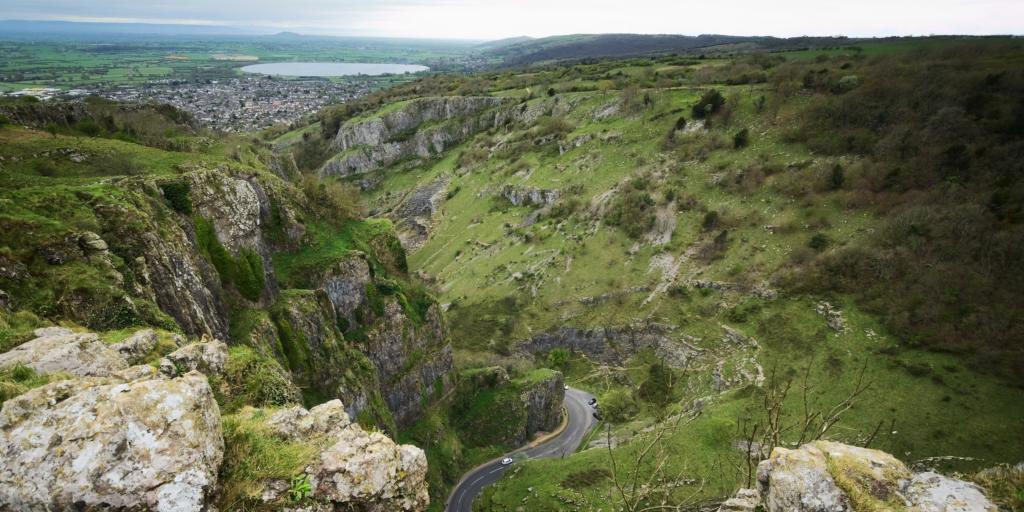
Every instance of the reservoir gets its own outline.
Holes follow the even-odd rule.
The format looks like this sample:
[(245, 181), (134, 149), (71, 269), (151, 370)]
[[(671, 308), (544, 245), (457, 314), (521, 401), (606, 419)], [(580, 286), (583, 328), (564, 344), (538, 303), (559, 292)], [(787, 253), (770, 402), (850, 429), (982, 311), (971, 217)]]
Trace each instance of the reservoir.
[(408, 64), (374, 63), (308, 62), (281, 62), (250, 65), (241, 68), (242, 72), (284, 76), (305, 76), (330, 77), (360, 75), (372, 75), (412, 73), (429, 70), (427, 66)]

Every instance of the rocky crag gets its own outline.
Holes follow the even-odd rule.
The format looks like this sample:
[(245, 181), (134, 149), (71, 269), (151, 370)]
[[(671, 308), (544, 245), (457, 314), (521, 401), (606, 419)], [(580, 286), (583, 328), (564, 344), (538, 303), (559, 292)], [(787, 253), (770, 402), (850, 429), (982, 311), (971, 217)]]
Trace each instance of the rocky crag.
[(367, 173), (384, 167), (409, 157), (430, 158), (459, 143), (474, 134), (503, 122), (508, 118), (493, 109), (505, 102), (499, 97), (475, 97), (447, 96), (441, 97), (421, 98), (398, 104), (397, 108), (376, 117), (352, 120), (342, 126), (331, 143), (339, 153), (324, 164), (320, 170), (321, 174), (341, 177)]
[(771, 512), (843, 512), (861, 510), (912, 510), (920, 512), (996, 512), (997, 508), (977, 485), (933, 472), (914, 473), (896, 458), (882, 451), (851, 446), (829, 441), (817, 441), (794, 449), (776, 448), (768, 459), (761, 462), (757, 470), (757, 489), (742, 489), (719, 508), (719, 512), (752, 512), (756, 510)]
[[(227, 420), (217, 402), (231, 376), (225, 373), (229, 353), (225, 343), (212, 339), (183, 346), (164, 356), (157, 365), (128, 366), (132, 357), (121, 354), (117, 348), (151, 348), (154, 331), (140, 331), (108, 349), (93, 333), (76, 333), (64, 328), (38, 329), (37, 338), (25, 344), (27, 353), (46, 347), (66, 356), (34, 367), (40, 375), (58, 379), (7, 400), (0, 411), (0, 510), (155, 510), (163, 512), (190, 512), (210, 509), (222, 498), (221, 493), (239, 486), (235, 471), (225, 454), (245, 449), (238, 436), (229, 436), (227, 443), (222, 425), (248, 421), (281, 443), (310, 447), (308, 462), (295, 478), (310, 485), (302, 496), (286, 496), (291, 482), (262, 478), (242, 483), (270, 510), (285, 502), (309, 501), (316, 510), (423, 510), (428, 504), (425, 455), (418, 447), (397, 445), (381, 433), (367, 432), (350, 420), (341, 401), (335, 399), (308, 410), (298, 406), (275, 410), (246, 409)], [(80, 349), (83, 344), (92, 348), (92, 354)], [(105, 349), (104, 358), (90, 357)]]

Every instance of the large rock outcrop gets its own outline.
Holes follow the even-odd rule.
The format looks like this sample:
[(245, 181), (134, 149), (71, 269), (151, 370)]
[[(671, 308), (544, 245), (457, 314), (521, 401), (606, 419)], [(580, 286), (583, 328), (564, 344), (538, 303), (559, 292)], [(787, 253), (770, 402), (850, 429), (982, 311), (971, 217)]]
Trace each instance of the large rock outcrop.
[(564, 376), (559, 372), (552, 372), (549, 377), (530, 383), (520, 395), (526, 407), (526, 437), (530, 436), (537, 432), (550, 432), (557, 428), (561, 421), (561, 414), (565, 391)]
[(194, 336), (207, 335), (223, 339), (228, 337), (227, 307), (217, 270), (203, 256), (197, 244), (193, 225), (190, 221), (168, 217), (160, 221), (156, 212), (140, 208), (129, 208), (122, 205), (102, 205), (96, 209), (105, 226), (104, 238), (111, 246), (112, 250), (126, 260), (134, 278), (132, 293), (150, 300), (175, 321), (185, 333)]
[[(310, 485), (310, 499), (316, 502), (328, 502), (332, 506), (315, 510), (351, 510), (371, 512), (410, 511), (424, 510), (429, 502), (426, 480), (427, 460), (423, 450), (410, 445), (398, 445), (380, 432), (366, 432), (357, 424), (351, 422), (341, 401), (333, 400), (307, 410), (300, 407), (282, 409), (270, 414), (265, 423), (270, 432), (281, 440), (304, 443), (319, 447), (304, 471)], [(263, 495), (264, 502), (276, 502), (284, 499), (283, 493), (289, 489), (286, 482), (263, 482), (267, 490)], [(253, 417), (263, 411), (250, 409), (241, 413)]]
[(351, 121), (342, 126), (333, 140), (333, 147), (341, 153), (325, 163), (320, 170), (321, 175), (347, 176), (366, 173), (386, 166), (408, 157), (428, 158), (437, 155), (472, 135), (496, 125), (503, 117), (490, 110), (506, 102), (503, 98), (484, 96), (477, 97), (447, 96), (414, 99), (385, 114), (367, 119)]
[(589, 329), (570, 327), (563, 327), (553, 331), (538, 334), (520, 344), (519, 348), (533, 354), (544, 354), (556, 348), (561, 348), (582, 353), (592, 360), (607, 364), (621, 364), (644, 349), (653, 349), (670, 364), (681, 367), (700, 350), (678, 340), (672, 339), (672, 326), (653, 323), (635, 325), (617, 326)]
[(918, 512), (996, 512), (996, 508), (977, 485), (929, 472), (913, 474), (900, 460), (885, 452), (827, 441), (816, 441), (795, 449), (775, 448), (768, 459), (759, 464), (757, 474), (758, 491), (744, 490), (719, 510), (751, 510), (752, 502), (768, 512), (848, 512), (858, 510), (893, 510), (906, 509)]
[(152, 510), (162, 512), (187, 512), (205, 510), (206, 497), (215, 484), (224, 449), (219, 410), (205, 376), (194, 372), (177, 379), (158, 379), (150, 367), (137, 367), (140, 371), (124, 371), (121, 376), (95, 377), (60, 381), (29, 391), (4, 403), (0, 418), (0, 510), (32, 511), (97, 509), (110, 510)]
[(389, 298), (384, 307), (384, 312), (376, 327), (367, 333), (366, 353), (376, 366), (383, 396), (396, 421), (399, 426), (408, 426), (418, 418), (424, 406), (425, 399), (444, 391), (448, 386), (448, 375), (453, 365), (452, 347), (445, 339), (441, 314), (436, 304), (429, 307), (421, 324), (411, 318), (396, 299)]
[(40, 374), (64, 373), (77, 376), (107, 376), (117, 371), (126, 369), (128, 365), (122, 355), (102, 342), (95, 333), (76, 333), (67, 328), (54, 327), (35, 330), (36, 338), (22, 344), (10, 351), (0, 355), (0, 368), (18, 365), (28, 366)]

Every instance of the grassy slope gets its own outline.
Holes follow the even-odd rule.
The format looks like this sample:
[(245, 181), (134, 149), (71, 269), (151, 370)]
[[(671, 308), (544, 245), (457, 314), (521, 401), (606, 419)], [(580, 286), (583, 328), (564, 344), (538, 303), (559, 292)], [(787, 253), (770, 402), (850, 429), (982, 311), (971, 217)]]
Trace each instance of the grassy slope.
[[(582, 134), (621, 133), (621, 142), (593, 141), (562, 155), (542, 146), (511, 155), (500, 154), (467, 169), (459, 169), (458, 152), (492, 144), (485, 133), (442, 158), (409, 171), (392, 174), (368, 197), (386, 207), (398, 196), (443, 174), (455, 174), (448, 191), (459, 190), (445, 202), (432, 238), (410, 257), (410, 268), (438, 275), (442, 284), (440, 300), (453, 304), (449, 314), (455, 344), (468, 351), (502, 349), (536, 332), (568, 325), (588, 327), (652, 320), (675, 324), (706, 348), (717, 349), (721, 323), (737, 327), (761, 341), (760, 363), (781, 373), (813, 366), (811, 385), (821, 392), (820, 403), (831, 404), (848, 392), (861, 364), (874, 385), (831, 436), (851, 442), (884, 425), (873, 445), (911, 461), (939, 455), (971, 456), (979, 460), (952, 465), (959, 469), (1024, 459), (1024, 447), (1006, 441), (1020, 438), (1024, 398), (995, 377), (977, 374), (956, 356), (903, 347), (880, 323), (843, 296), (821, 297), (784, 294), (773, 302), (742, 293), (697, 290), (661, 295), (645, 306), (646, 291), (622, 294), (598, 305), (582, 305), (578, 298), (657, 284), (661, 273), (649, 265), (653, 256), (678, 255), (718, 234), (700, 227), (706, 211), (720, 211), (732, 242), (719, 260), (683, 263), (677, 282), (692, 278), (732, 282), (762, 282), (800, 251), (806, 251), (813, 234), (824, 234), (834, 246), (855, 245), (866, 239), (881, 219), (865, 209), (853, 208), (847, 193), (822, 191), (802, 200), (778, 191), (787, 187), (816, 187), (831, 164), (856, 165), (856, 157), (816, 157), (800, 144), (785, 143), (787, 125), (799, 115), (805, 101), (798, 96), (781, 106), (775, 123), (754, 112), (753, 100), (769, 91), (766, 86), (717, 86), (738, 106), (726, 126), (717, 121), (711, 136), (696, 136), (699, 147), (710, 137), (721, 137), (726, 144), (700, 159), (662, 151), (659, 143), (682, 109), (684, 116), (701, 91), (690, 87), (648, 91), (655, 104), (637, 115), (594, 120), (594, 110), (616, 100), (622, 92), (565, 92), (558, 99), (579, 101), (567, 118), (574, 128), (564, 141)], [(622, 181), (640, 175), (653, 176), (651, 195), (664, 204), (667, 190), (697, 199), (697, 207), (678, 210), (672, 240), (661, 246), (635, 242), (618, 229), (593, 222), (592, 216), (581, 214), (514, 229), (533, 208), (509, 206), (495, 196), (505, 183), (544, 188), (578, 187), (583, 208)], [(759, 392), (746, 389), (724, 395), (694, 423), (672, 435), (671, 444), (678, 453), (671, 469), (710, 480), (697, 492), (699, 499), (725, 495), (736, 485), (736, 476), (721, 465), (738, 457), (731, 445), (738, 419), (754, 415)], [(557, 506), (553, 496), (565, 492), (558, 476), (607, 462), (607, 452), (589, 450), (569, 459), (531, 462), (495, 488), (493, 504), (513, 510), (532, 486), (538, 509)], [(824, 298), (842, 307), (850, 330), (845, 335), (832, 332), (813, 305)], [(710, 393), (709, 367), (692, 370), (678, 398), (681, 403)], [(569, 380), (599, 394), (616, 387), (596, 384), (591, 368), (581, 368)], [(773, 169), (763, 182), (745, 186), (736, 171), (755, 168)], [(751, 144), (742, 150), (731, 150), (731, 135), (743, 127), (750, 128)], [(587, 79), (533, 83), (533, 91), (552, 87), (562, 92)], [(652, 418), (644, 410), (634, 421), (615, 429), (621, 434), (648, 424)], [(645, 65), (620, 68), (627, 76), (643, 76)], [(522, 95), (526, 88), (500, 88), (495, 94)], [(621, 457), (634, 448), (618, 448)], [(533, 172), (512, 175), (527, 167)]]

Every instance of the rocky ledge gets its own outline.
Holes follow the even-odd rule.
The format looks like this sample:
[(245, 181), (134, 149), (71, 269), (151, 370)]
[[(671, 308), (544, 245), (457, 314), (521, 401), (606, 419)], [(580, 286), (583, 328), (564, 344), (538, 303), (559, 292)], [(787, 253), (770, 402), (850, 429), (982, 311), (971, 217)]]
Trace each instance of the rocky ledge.
[(931, 472), (913, 473), (902, 462), (885, 452), (827, 441), (816, 441), (795, 449), (775, 448), (770, 457), (759, 464), (757, 474), (757, 489), (741, 489), (734, 497), (722, 504), (719, 512), (752, 512), (756, 510), (771, 512), (845, 512), (861, 510), (911, 510), (917, 512), (996, 512), (997, 508), (986, 497), (981, 488), (971, 483)]
[(37, 330), (37, 338), (0, 358), (0, 368), (29, 365), (37, 373), (59, 379), (6, 400), (0, 410), (0, 511), (84, 510), (182, 512), (214, 510), (226, 483), (217, 479), (236, 474), (226, 453), (240, 450), (238, 438), (224, 435), (239, 416), (258, 426), (258, 436), (268, 432), (282, 443), (309, 447), (310, 458), (299, 476), (310, 488), (300, 499), (288, 494), (292, 482), (274, 481), (250, 482), (261, 487), (262, 500), (269, 506), (286, 503), (309, 510), (408, 511), (423, 510), (427, 507), (426, 457), (420, 448), (397, 444), (380, 432), (367, 432), (351, 420), (340, 400), (332, 400), (308, 410), (298, 406), (282, 409), (248, 409), (223, 419), (211, 382), (222, 382), (228, 357), (227, 345), (216, 338), (181, 346), (152, 364), (128, 366), (157, 343), (154, 331), (142, 330), (115, 345), (106, 346), (96, 334), (56, 327)]

